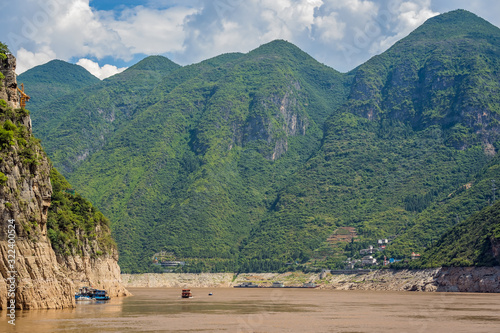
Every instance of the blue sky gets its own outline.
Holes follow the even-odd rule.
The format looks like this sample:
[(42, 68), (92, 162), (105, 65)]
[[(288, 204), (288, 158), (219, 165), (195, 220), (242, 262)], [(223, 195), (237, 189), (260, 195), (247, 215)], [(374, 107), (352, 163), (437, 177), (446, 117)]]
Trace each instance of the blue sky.
[(459, 8), (467, 9), (500, 27), (500, 1), (496, 0), (271, 0), (151, 0), (144, 1), (82, 0), (27, 0), (1, 1), (0, 10), (4, 19), (0, 40), (8, 45), (11, 51), (18, 59), (18, 74), (53, 59), (60, 59), (81, 65), (98, 77), (104, 78), (119, 72), (147, 56), (161, 54), (182, 65), (195, 63), (226, 52), (246, 52), (275, 39), (284, 39), (293, 43), (321, 62), (343, 72), (350, 70), (377, 54), (381, 53), (432, 16)]

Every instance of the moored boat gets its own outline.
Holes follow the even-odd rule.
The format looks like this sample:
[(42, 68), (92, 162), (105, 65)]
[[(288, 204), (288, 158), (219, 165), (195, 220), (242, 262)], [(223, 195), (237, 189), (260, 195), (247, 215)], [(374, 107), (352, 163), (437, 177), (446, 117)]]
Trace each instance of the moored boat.
[(244, 282), (236, 286), (233, 287), (237, 288), (256, 288), (260, 286), (251, 282)]
[(79, 289), (79, 292), (75, 293), (75, 300), (78, 301), (83, 301), (102, 300), (109, 300), (110, 298), (105, 290), (94, 289), (94, 288), (84, 286)]
[(109, 300), (110, 298), (105, 290), (101, 290), (95, 289), (94, 291), (93, 298), (97, 300)]

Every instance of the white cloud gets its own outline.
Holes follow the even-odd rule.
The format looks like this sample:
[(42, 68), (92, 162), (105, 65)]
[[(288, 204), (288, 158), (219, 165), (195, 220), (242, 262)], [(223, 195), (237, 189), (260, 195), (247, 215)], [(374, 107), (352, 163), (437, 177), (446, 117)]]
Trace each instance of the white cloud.
[(44, 64), (56, 58), (55, 53), (50, 49), (46, 47), (43, 47), (40, 52), (34, 53), (27, 50), (23, 48), (19, 49), (16, 56), (17, 60), (17, 64), (16, 73), (20, 74), (33, 67)]
[(56, 58), (67, 61), (74, 59), (93, 57), (99, 60), (108, 57), (130, 61), (136, 53), (153, 54), (159, 54), (169, 52), (182, 52), (184, 39), (183, 24), (185, 18), (197, 11), (180, 6), (164, 8), (148, 8), (141, 6), (126, 9), (119, 13), (92, 10), (88, 0), (20, 0), (8, 4), (7, 12), (12, 12), (6, 20), (10, 22), (7, 42), (11, 49), (18, 57), (19, 68), (23, 71), (41, 63)]
[(394, 1), (393, 7), (390, 9), (393, 16), (390, 21), (391, 21), (390, 31), (396, 32), (388, 36), (386, 35), (382, 36), (378, 42), (373, 44), (370, 48), (370, 54), (377, 54), (383, 52), (399, 40), (403, 38), (423, 23), (428, 19), (439, 14), (438, 12), (435, 12), (430, 9), (430, 0), (418, 0), (414, 1)]
[(101, 67), (100, 68), (99, 64), (89, 59), (81, 58), (76, 64), (81, 66), (87, 70), (92, 74), (102, 80), (118, 73), (123, 72), (126, 68), (118, 68), (115, 66), (107, 64)]
[(319, 60), (339, 70), (347, 71), (367, 60), (375, 54), (381, 53), (421, 24), (427, 19), (441, 12), (455, 9), (459, 6), (471, 10), (482, 10), (478, 14), (488, 14), (496, 19), (493, 9), (500, 7), (496, 0), (457, 1), (417, 0), (183, 0), (147, 0), (142, 7), (119, 6), (113, 11), (95, 11), (88, 0), (19, 0), (3, 3), (2, 8), (7, 43), (18, 57), (19, 70), (24, 70), (54, 58), (65, 60), (94, 58), (98, 60), (109, 57), (130, 62), (136, 54), (167, 54), (175, 61), (183, 65), (203, 60), (227, 52), (246, 52), (275, 39), (285, 39), (295, 44)]
[(175, 7), (164, 10), (154, 10), (140, 6), (131, 9), (127, 9), (123, 11), (118, 19), (103, 16), (107, 27), (117, 33), (124, 46), (133, 53), (156, 54), (170, 52), (179, 52), (183, 50), (183, 44), (185, 37), (184, 27), (183, 24), (186, 17), (197, 12), (197, 10), (188, 8), (179, 7)]

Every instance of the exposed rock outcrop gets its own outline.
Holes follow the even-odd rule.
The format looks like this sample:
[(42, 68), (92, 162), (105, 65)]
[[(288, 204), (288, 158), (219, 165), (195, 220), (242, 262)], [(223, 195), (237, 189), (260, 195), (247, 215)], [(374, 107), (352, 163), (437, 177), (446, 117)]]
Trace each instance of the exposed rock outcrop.
[[(87, 284), (107, 288), (113, 296), (125, 295), (128, 293), (121, 284), (119, 268), (117, 262), (117, 256), (79, 257), (57, 257), (47, 235), (47, 219), (52, 193), (52, 188), (49, 177), (51, 166), (40, 145), (31, 136), (31, 121), (28, 113), (19, 108), (15, 70), (15, 58), (9, 54), (6, 60), (1, 61), (0, 69), (5, 78), (0, 84), (0, 98), (5, 100), (9, 108), (3, 109), (2, 124), (10, 120), (13, 133), (25, 133), (23, 138), (2, 142), (0, 158), (0, 175), (4, 179), (0, 183), (0, 309), (5, 309), (10, 298), (8, 294), (8, 286), (15, 285), (15, 298), (16, 308), (25, 309), (58, 308), (75, 306), (74, 295), (82, 280)], [(8, 225), (14, 223), (16, 237), (9, 240)], [(15, 276), (15, 282), (10, 278)]]
[(500, 267), (455, 267), (441, 268), (436, 278), (437, 291), (458, 292), (500, 292)]
[(2, 84), (0, 84), (0, 98), (6, 101), (10, 107), (15, 108), (20, 108), (19, 99), (17, 88), (17, 83), (15, 71), (16, 65), (16, 60), (14, 56), (10, 54), (8, 54), (6, 59), (2, 61), (0, 59), (0, 71), (5, 77)]
[(246, 145), (253, 141), (262, 140), (267, 142), (270, 148), (267, 152), (262, 151), (268, 160), (274, 160), (279, 159), (281, 155), (285, 154), (288, 149), (288, 141), (289, 137), (299, 135), (305, 135), (306, 131), (309, 127), (309, 119), (305, 116), (298, 98), (301, 88), (298, 82), (292, 81), (286, 92), (283, 96), (274, 95), (256, 98), (252, 103), (252, 109), (254, 112), (249, 118), (244, 126), (243, 132), (235, 137), (241, 137), (241, 139), (232, 139), (238, 144)]
[(153, 273), (149, 273), (145, 274), (122, 274), (122, 280), (126, 287), (174, 288), (179, 288), (190, 287), (194, 288), (211, 287), (231, 287), (234, 274), (230, 273), (202, 273), (198, 274), (192, 273), (179, 274), (175, 273), (167, 273), (163, 274)]
[(67, 269), (68, 275), (76, 287), (90, 285), (95, 288), (106, 290), (111, 297), (127, 296), (130, 295), (122, 283), (120, 272), (120, 268), (117, 262), (117, 256), (104, 255), (99, 257), (83, 256), (58, 256), (58, 262)]

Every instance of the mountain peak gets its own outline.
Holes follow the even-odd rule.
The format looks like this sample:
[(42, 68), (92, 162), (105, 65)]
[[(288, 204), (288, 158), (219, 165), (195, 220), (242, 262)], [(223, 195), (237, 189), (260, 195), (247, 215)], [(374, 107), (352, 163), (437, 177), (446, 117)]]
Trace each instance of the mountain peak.
[(136, 64), (130, 67), (129, 69), (142, 70), (161, 71), (167, 69), (171, 70), (179, 68), (181, 66), (175, 63), (166, 57), (158, 55), (149, 56), (140, 61)]
[(122, 72), (108, 78), (104, 81), (129, 80), (133, 77), (147, 73), (149, 75), (153, 75), (157, 77), (162, 77), (183, 66), (181, 66), (175, 63), (169, 59), (163, 56), (156, 55), (154, 56), (149, 56), (145, 58), (129, 68)]
[(278, 39), (262, 45), (248, 53), (250, 55), (274, 55), (284, 57), (290, 57), (294, 58), (298, 60), (303, 60), (311, 58), (310, 56), (295, 45), (285, 40)]
[(409, 35), (414, 38), (437, 39), (444, 39), (470, 36), (472, 35), (476, 36), (480, 35), (485, 36), (500, 36), (500, 29), (475, 14), (463, 9), (453, 10), (430, 18), (423, 24)]
[(57, 76), (57, 80), (61, 83), (69, 84), (85, 82), (85, 86), (88, 83), (98, 83), (100, 80), (94, 76), (81, 66), (74, 64), (72, 64), (62, 60), (54, 59), (42, 65), (37, 66), (19, 75), (18, 79), (40, 82), (50, 81), (55, 76)]

